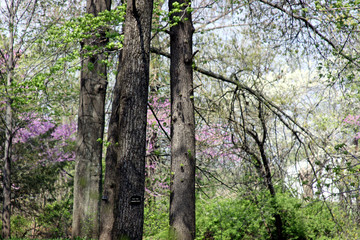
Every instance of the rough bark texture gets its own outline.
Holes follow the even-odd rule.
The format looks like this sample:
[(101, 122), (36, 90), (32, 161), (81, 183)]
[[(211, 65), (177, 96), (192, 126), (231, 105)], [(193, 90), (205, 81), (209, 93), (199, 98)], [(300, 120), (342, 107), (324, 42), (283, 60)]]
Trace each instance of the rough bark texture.
[(124, 46), (119, 56), (119, 66), (117, 79), (115, 87), (109, 129), (109, 139), (110, 145), (107, 149), (105, 179), (101, 212), (101, 230), (100, 239), (134, 239), (138, 240), (142, 239), (144, 212), (145, 159), (146, 151), (146, 121), (149, 78), (149, 66), (151, 23), (153, 0), (128, 0), (124, 30)]
[(171, 180), (170, 189), (171, 193), (170, 198), (170, 223), (175, 239), (187, 240), (195, 238), (195, 126), (194, 113), (193, 90), (192, 47), (192, 37), (194, 30), (191, 18), (191, 14), (186, 9), (191, 1), (179, 0), (181, 1), (169, 0), (169, 11), (173, 10), (173, 3), (178, 2), (181, 4), (185, 3), (184, 11), (176, 14), (178, 16), (182, 16), (182, 20), (170, 29), (170, 45), (171, 63), (170, 67), (171, 87)]
[[(105, 64), (100, 61), (107, 59), (103, 54), (95, 54), (82, 60), (81, 81), (77, 139), (76, 162), (74, 188), (73, 222), (72, 235), (74, 237), (90, 238), (97, 239), (99, 235), (100, 226), (99, 222), (100, 218), (101, 180), (102, 182), (102, 143), (97, 139), (103, 139), (105, 110), (105, 101), (107, 82), (107, 72)], [(87, 0), (87, 12), (96, 16), (100, 12), (106, 10), (110, 10), (111, 0)], [(99, 28), (100, 37), (94, 37), (87, 39), (82, 42), (82, 46), (97, 46), (101, 48), (107, 43), (104, 32)]]

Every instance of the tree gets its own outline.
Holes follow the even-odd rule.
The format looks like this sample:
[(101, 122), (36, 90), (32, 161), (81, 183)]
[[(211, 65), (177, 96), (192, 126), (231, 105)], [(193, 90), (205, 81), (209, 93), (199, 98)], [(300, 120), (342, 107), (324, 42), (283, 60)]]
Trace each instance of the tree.
[[(10, 230), (11, 202), (11, 154), (13, 131), (13, 117), (11, 103), (12, 105), (12, 99), (8, 96), (6, 100), (6, 105), (5, 126), (6, 126), (4, 154), (3, 182), (3, 193), (4, 201), (3, 199), (2, 222), (2, 237), (6, 239), (10, 238), (11, 228)], [(11, 31), (10, 49), (10, 53), (8, 58), (7, 67), (7, 72), (6, 87), (11, 87), (13, 79), (13, 64), (14, 58), (13, 49), (12, 44), (13, 46), (13, 31)]]
[(105, 178), (101, 210), (101, 228), (100, 239), (142, 239), (144, 204), (146, 137), (146, 121), (149, 79), (149, 68), (151, 21), (153, 5), (153, 1), (142, 0), (136, 1), (127, 0), (127, 5), (124, 32), (124, 46), (119, 55), (119, 64), (115, 87), (108, 133), (108, 149), (107, 147)]
[[(51, 52), (44, 52), (50, 48), (46, 44), (42, 44), (43, 37), (50, 27), (54, 25), (68, 13), (72, 6), (66, 5), (66, 1), (61, 0), (47, 1), (42, 1), (2, 1), (0, 15), (0, 58), (1, 68), (0, 73), (1, 93), (0, 108), (4, 107), (6, 114), (0, 116), (1, 121), (5, 126), (4, 156), (3, 181), (4, 186), (3, 191), (4, 197), (3, 201), (2, 234), (3, 238), (9, 238), (11, 232), (10, 225), (11, 209), (10, 205), (11, 201), (11, 159), (13, 140), (16, 131), (20, 129), (23, 122), (19, 120), (20, 113), (27, 113), (34, 112), (49, 104), (46, 98), (46, 84), (51, 85), (49, 75), (45, 74), (52, 71), (51, 67), (56, 60), (60, 51), (64, 50), (63, 46)], [(41, 111), (46, 112), (45, 107)]]
[[(235, 98), (239, 100), (240, 116), (236, 117), (235, 111), (232, 111), (234, 116), (231, 121), (235, 123), (237, 119), (241, 119), (236, 127), (234, 127), (240, 140), (234, 141), (234, 145), (242, 150), (249, 155), (251, 160), (249, 160), (254, 166), (258, 175), (259, 179), (262, 179), (262, 184), (267, 187), (271, 197), (270, 201), (271, 205), (275, 211), (273, 215), (275, 221), (276, 235), (272, 238), (279, 240), (285, 239), (283, 231), (283, 222), (278, 209), (276, 199), (276, 193), (274, 185), (273, 176), (271, 169), (271, 163), (267, 154), (266, 143), (268, 141), (268, 129), (266, 116), (266, 112), (261, 102), (259, 102), (257, 108), (253, 107), (257, 110), (258, 120), (249, 114), (248, 106), (242, 106), (241, 97), (245, 97), (245, 93), (241, 95)], [(251, 100), (247, 101), (244, 98), (244, 102), (252, 102)], [(257, 120), (258, 124), (254, 124)], [(250, 145), (256, 145), (254, 147)]]
[[(176, 239), (195, 239), (195, 169), (196, 165), (195, 160), (195, 125), (193, 93), (193, 65), (192, 37), (194, 30), (191, 15), (191, 2), (186, 0), (180, 1), (170, 0), (169, 3), (170, 18), (174, 25), (170, 29), (170, 68), (171, 102), (171, 171), (170, 194), (170, 223)], [(180, 12), (175, 10), (181, 8)]]
[[(82, 48), (82, 58), (80, 100), (78, 116), (77, 150), (76, 155), (76, 163), (74, 185), (74, 197), (73, 218), (72, 237), (87, 237), (96, 239), (99, 235), (100, 206), (102, 177), (102, 143), (105, 121), (105, 102), (107, 83), (107, 72), (106, 61), (107, 57), (103, 52), (98, 53), (90, 51), (94, 49), (103, 49), (109, 41), (106, 35), (106, 29), (99, 29), (94, 33), (92, 37), (84, 39), (81, 44)], [(111, 0), (94, 1), (88, 0), (86, 5), (87, 13), (96, 17), (99, 13), (111, 8)], [(89, 52), (85, 49), (91, 49)]]
[(68, 230), (71, 228), (72, 192), (73, 178), (71, 174), (74, 166), (75, 154), (75, 141), (76, 125), (74, 121), (67, 124), (56, 124), (55, 120), (45, 116), (31, 114), (21, 116), (26, 125), (17, 131), (13, 139), (12, 156), (12, 183), (11, 187), (12, 227), (12, 237), (19, 238), (67, 238), (71, 235)]

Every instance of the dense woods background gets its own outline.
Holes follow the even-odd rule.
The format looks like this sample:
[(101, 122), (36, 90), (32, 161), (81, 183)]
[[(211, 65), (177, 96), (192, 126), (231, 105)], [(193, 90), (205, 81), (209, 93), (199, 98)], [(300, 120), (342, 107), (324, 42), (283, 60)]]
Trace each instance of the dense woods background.
[(0, 4), (0, 129), (2, 238), (43, 239), (69, 238), (120, 239), (358, 239), (360, 232), (360, 167), (358, 143), (360, 136), (359, 89), (359, 36), (360, 0), (286, 1), (245, 0), (233, 1), (211, 0), (148, 1), (142, 0), (123, 1), (3, 0)]

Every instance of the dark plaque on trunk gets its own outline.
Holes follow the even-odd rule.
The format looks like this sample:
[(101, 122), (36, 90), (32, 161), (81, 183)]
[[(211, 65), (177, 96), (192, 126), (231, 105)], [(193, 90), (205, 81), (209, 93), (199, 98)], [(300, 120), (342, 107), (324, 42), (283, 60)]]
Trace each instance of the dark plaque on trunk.
[(132, 196), (130, 199), (130, 204), (133, 205), (139, 205), (141, 202), (141, 196)]

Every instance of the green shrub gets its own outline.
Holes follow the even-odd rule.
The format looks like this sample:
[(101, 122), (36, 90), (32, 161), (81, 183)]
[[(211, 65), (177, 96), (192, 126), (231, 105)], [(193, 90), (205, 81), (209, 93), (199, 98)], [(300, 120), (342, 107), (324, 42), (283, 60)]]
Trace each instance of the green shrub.
[(284, 229), (284, 233), (287, 239), (291, 240), (314, 239), (319, 239), (323, 238), (325, 239), (335, 237), (337, 230), (335, 222), (334, 222), (330, 213), (323, 203), (319, 201), (315, 201), (311, 203), (304, 202), (300, 199), (290, 197), (285, 194), (278, 194), (277, 198), (277, 202), (280, 210), (280, 214), (283, 221)]
[[(276, 205), (271, 204), (270, 197), (265, 193), (258, 193), (256, 203), (248, 199), (240, 198), (216, 198), (208, 200), (199, 200), (197, 203), (197, 239), (269, 239), (276, 234), (274, 215), (277, 212), (281, 217), (283, 225), (283, 233), (286, 239), (291, 240), (324, 239), (339, 239), (339, 236), (344, 236), (343, 239), (356, 239), (359, 235), (359, 228), (354, 222), (351, 226), (351, 218), (342, 216), (343, 212), (332, 202), (331, 207), (334, 218), (324, 203), (316, 200), (310, 203), (290, 196), (286, 194), (277, 194)], [(342, 223), (340, 219), (345, 219)]]
[(197, 202), (197, 239), (261, 239), (265, 239), (266, 233), (267, 232), (261, 215), (261, 211), (249, 200), (243, 199), (218, 198), (207, 201), (201, 200)]
[(159, 240), (164, 239), (164, 240), (168, 239), (169, 227), (169, 215), (168, 210), (169, 204), (167, 198), (162, 198), (155, 201), (151, 203), (147, 202), (145, 206), (144, 213), (144, 229), (143, 231), (144, 239), (148, 239), (151, 240), (155, 239)]
[(31, 220), (19, 215), (13, 215), (15, 216), (11, 216), (11, 233), (13, 237), (23, 237), (31, 228), (32, 221)]
[(41, 236), (46, 239), (53, 238), (65, 238), (70, 236), (70, 231), (72, 215), (72, 201), (68, 200), (58, 201), (46, 205), (43, 211), (37, 219), (38, 225), (41, 226)]

